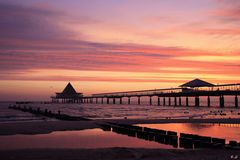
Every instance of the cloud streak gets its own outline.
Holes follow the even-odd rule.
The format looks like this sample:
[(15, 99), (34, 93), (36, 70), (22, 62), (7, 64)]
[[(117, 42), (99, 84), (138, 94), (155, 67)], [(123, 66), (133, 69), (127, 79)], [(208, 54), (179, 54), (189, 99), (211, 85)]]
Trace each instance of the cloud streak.
[[(80, 81), (97, 83), (98, 82), (107, 82), (128, 83), (132, 85), (135, 83), (151, 83), (155, 84), (166, 83), (181, 83), (187, 80), (198, 77), (210, 80), (226, 82), (239, 80), (239, 53), (240, 49), (235, 46), (234, 37), (239, 36), (239, 29), (236, 27), (238, 15), (238, 8), (233, 5), (229, 4), (225, 6), (217, 5), (213, 12), (208, 12), (197, 22), (186, 14), (178, 14), (178, 9), (174, 13), (179, 19), (175, 21), (176, 16), (171, 16), (170, 20), (164, 15), (157, 15), (151, 14), (138, 17), (142, 21), (133, 22), (127, 19), (114, 24), (115, 20), (108, 19), (104, 21), (104, 16), (95, 16), (101, 19), (99, 20), (83, 14), (73, 17), (69, 14), (60, 10), (41, 7), (4, 3), (0, 3), (0, 71), (1, 81)], [(230, 46), (236, 47), (233, 52), (227, 52), (221, 48), (225, 49)], [(229, 24), (221, 26), (223, 19), (228, 19)], [(106, 36), (117, 40), (109, 41), (104, 41)], [(204, 19), (206, 15), (210, 19)], [(198, 12), (193, 15), (200, 14)]]

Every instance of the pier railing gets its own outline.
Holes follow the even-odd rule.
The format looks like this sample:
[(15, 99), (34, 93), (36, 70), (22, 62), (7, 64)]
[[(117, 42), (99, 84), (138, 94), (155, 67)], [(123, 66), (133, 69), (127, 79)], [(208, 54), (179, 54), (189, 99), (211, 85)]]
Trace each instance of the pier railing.
[(173, 93), (192, 93), (206, 91), (206, 92), (217, 91), (240, 91), (240, 83), (236, 83), (238, 84), (232, 84), (216, 85), (212, 87), (204, 87), (186, 88), (170, 88), (162, 89), (144, 90), (135, 91), (117, 92), (105, 93), (93, 94), (92, 96), (93, 98), (110, 97), (123, 97), (142, 96), (146, 96), (157, 95)]

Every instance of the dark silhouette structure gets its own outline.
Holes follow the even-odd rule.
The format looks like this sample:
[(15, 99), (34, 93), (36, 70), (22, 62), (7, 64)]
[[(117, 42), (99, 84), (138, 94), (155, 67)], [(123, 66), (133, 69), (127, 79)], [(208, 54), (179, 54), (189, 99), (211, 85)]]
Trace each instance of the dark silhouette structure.
[(52, 102), (57, 103), (81, 103), (82, 101), (83, 94), (81, 93), (77, 93), (75, 89), (73, 87), (70, 82), (69, 82), (62, 92), (60, 93), (56, 93), (56, 96), (52, 96), (51, 99), (52, 97)]
[(183, 84), (178, 87), (188, 87), (192, 88), (201, 87), (211, 87), (215, 86), (215, 85), (205, 81), (201, 80), (197, 78), (198, 79), (195, 79), (186, 83)]
[[(84, 96), (82, 103), (91, 103), (95, 100), (96, 103), (104, 103), (110, 104), (110, 101), (112, 101), (112, 104), (117, 104), (117, 100), (119, 100), (119, 104), (123, 104), (123, 99), (127, 99), (125, 104), (131, 104), (131, 98), (136, 96), (138, 105), (142, 104), (141, 103), (141, 97), (149, 97), (149, 104), (152, 105), (153, 103), (153, 96), (157, 97), (157, 105), (160, 106), (160, 105), (167, 106), (165, 105), (174, 106), (189, 106), (189, 97), (194, 97), (195, 101), (194, 106), (199, 107), (200, 105), (200, 97), (207, 96), (207, 106), (210, 107), (211, 105), (211, 97), (219, 97), (219, 107), (225, 107), (225, 100), (224, 96), (234, 96), (234, 107), (238, 108), (239, 104), (237, 103), (239, 102), (238, 98), (240, 94), (240, 83), (234, 84), (229, 84), (215, 85), (205, 81), (198, 79), (193, 80), (183, 84), (176, 88), (155, 89), (153, 90), (144, 90), (132, 91), (120, 92), (104, 93), (94, 94), (91, 96)], [(185, 104), (182, 103), (182, 98), (186, 98), (185, 100)]]

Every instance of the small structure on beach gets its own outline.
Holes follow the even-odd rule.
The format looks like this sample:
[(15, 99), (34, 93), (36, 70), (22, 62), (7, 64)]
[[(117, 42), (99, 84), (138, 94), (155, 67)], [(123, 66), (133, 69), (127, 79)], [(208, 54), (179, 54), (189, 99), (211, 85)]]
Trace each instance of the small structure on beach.
[(62, 92), (60, 93), (57, 92), (56, 95), (51, 97), (52, 98), (52, 102), (57, 103), (61, 102), (62, 103), (81, 103), (82, 101), (83, 94), (81, 93), (76, 92), (76, 91), (73, 87), (70, 82), (69, 82)]

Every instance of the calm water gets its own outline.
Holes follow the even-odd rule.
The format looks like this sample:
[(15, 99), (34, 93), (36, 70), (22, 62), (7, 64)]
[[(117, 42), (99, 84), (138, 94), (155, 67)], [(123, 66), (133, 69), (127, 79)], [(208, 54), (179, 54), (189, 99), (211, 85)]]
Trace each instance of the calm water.
[(4, 136), (0, 136), (0, 149), (21, 149), (26, 148), (24, 149), (31, 148), (96, 148), (119, 147), (128, 147), (149, 148), (164, 148), (169, 149), (174, 147), (162, 144), (156, 142), (152, 142), (139, 139), (133, 137), (129, 137), (125, 135), (121, 135), (116, 133), (103, 131), (100, 129), (88, 129), (90, 130), (76, 131), (61, 131), (53, 132), (49, 134), (29, 135), (22, 135)]
[(174, 131), (178, 133), (178, 137), (181, 133), (195, 134), (203, 136), (208, 136), (217, 138), (221, 138), (226, 139), (227, 143), (229, 140), (233, 140), (240, 141), (240, 124), (204, 124), (198, 123), (200, 124), (183, 123), (185, 124), (177, 123), (174, 123), (170, 124), (140, 124), (137, 126), (147, 127), (156, 129), (160, 129), (170, 131)]
[[(147, 105), (147, 101), (143, 101), (141, 105), (136, 105), (133, 97), (132, 101), (133, 105), (129, 105), (123, 104), (124, 105), (115, 104), (117, 105), (109, 104), (110, 105), (104, 104), (41, 104), (39, 103), (27, 105), (25, 106), (30, 106), (34, 108), (40, 107), (42, 109), (47, 109), (57, 113), (58, 109), (63, 113), (76, 116), (81, 116), (93, 119), (121, 119), (125, 118), (132, 119), (153, 119), (170, 117), (173, 118), (226, 118), (240, 118), (240, 110), (233, 107), (228, 107), (222, 108), (216, 107), (218, 104), (218, 98), (214, 97), (216, 99), (212, 98), (212, 107), (183, 107), (163, 106), (159, 106), (155, 105), (151, 106)], [(0, 103), (0, 122), (23, 121), (41, 120), (48, 119), (43, 117), (37, 117), (29, 113), (13, 110), (8, 109), (9, 103)], [(233, 96), (225, 99), (226, 106), (233, 106), (234, 101)], [(201, 101), (201, 105), (206, 106), (206, 100), (204, 97)], [(193, 103), (193, 99), (189, 99), (190, 104)], [(182, 104), (186, 103), (185, 102), (183, 97)], [(225, 114), (220, 115), (220, 111)], [(156, 103), (156, 99), (153, 101)]]
[[(120, 147), (148, 148), (156, 148), (173, 149), (175, 148), (171, 145), (162, 144), (154, 141), (150, 141), (134, 137), (130, 137), (125, 134), (124, 135), (115, 133), (116, 132), (105, 131), (98, 129), (92, 129), (77, 131), (61, 131), (53, 132), (48, 134), (28, 135), (18, 135), (4, 136), (0, 136), (0, 150), (18, 149), (39, 148), (97, 148)], [(137, 126), (140, 126), (159, 129), (169, 131), (176, 131), (179, 137), (180, 132), (183, 133), (197, 134), (203, 136), (209, 136), (217, 138), (223, 138), (227, 140), (227, 142), (230, 140), (235, 140), (240, 142), (240, 131), (239, 133), (240, 125), (229, 125), (207, 124), (140, 124)]]

